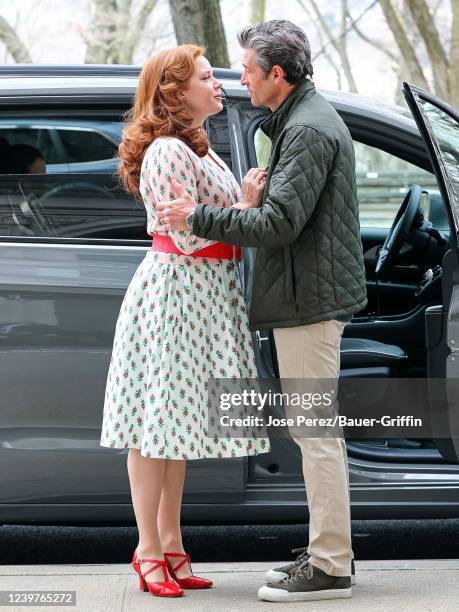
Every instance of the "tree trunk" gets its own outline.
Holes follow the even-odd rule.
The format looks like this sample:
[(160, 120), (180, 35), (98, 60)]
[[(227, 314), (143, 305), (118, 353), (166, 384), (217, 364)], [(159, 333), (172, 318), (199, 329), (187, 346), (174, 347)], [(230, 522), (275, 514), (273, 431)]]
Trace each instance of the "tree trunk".
[(31, 57), (27, 49), (15, 31), (1, 15), (0, 18), (0, 39), (4, 44), (8, 52), (12, 57), (16, 63), (32, 63)]
[(389, 27), (400, 50), (409, 73), (409, 78), (415, 82), (418, 86), (428, 89), (429, 87), (421, 66), (418, 60), (413, 47), (409, 40), (405, 29), (399, 16), (395, 10), (391, 0), (380, 0), (380, 5)]
[[(125, 64), (132, 64), (135, 51), (139, 42), (139, 40), (146, 26), (149, 17), (156, 6), (158, 0), (144, 0), (144, 4), (139, 9), (136, 17), (128, 17), (128, 21), (126, 25), (126, 34), (124, 42), (118, 53), (118, 63)], [(130, 4), (133, 0), (123, 0), (126, 4)], [(129, 11), (123, 14), (129, 15)]]
[(85, 63), (91, 63), (95, 64), (106, 63), (116, 63), (114, 49), (116, 42), (118, 14), (116, 0), (93, 0), (95, 7), (95, 11), (94, 20), (91, 28), (86, 51)]
[(133, 0), (93, 0), (95, 7), (94, 20), (89, 34), (86, 38), (87, 46), (85, 62), (89, 63), (132, 64), (134, 54), (150, 15), (157, 4), (157, 0), (144, 0), (143, 4), (137, 8), (136, 15), (133, 14)]
[(438, 31), (425, 0), (405, 0), (407, 8), (410, 12), (424, 43), (431, 63), (436, 93), (444, 99), (447, 99), (449, 94), (449, 64), (447, 56), (439, 37)]
[(213, 67), (225, 67), (229, 68), (230, 64), (225, 33), (221, 14), (219, 0), (201, 0), (202, 10), (205, 16), (205, 21), (204, 30), (206, 37), (206, 56)]
[(201, 0), (169, 0), (169, 3), (177, 44), (196, 44), (204, 47), (204, 17), (201, 13)]
[(450, 57), (450, 89), (449, 102), (457, 109), (459, 109), (459, 0), (451, 0), (452, 10), (451, 48)]
[(249, 0), (249, 14), (248, 21), (250, 25), (255, 25), (264, 22), (265, 20), (266, 0)]
[(366, 35), (352, 18), (348, 10), (347, 15), (348, 19), (352, 27), (355, 32), (362, 40), (385, 54), (394, 62), (400, 62), (400, 57), (385, 47), (381, 41), (376, 39), (370, 38)]
[[(341, 62), (342, 68), (346, 77), (350, 91), (356, 93), (358, 92), (357, 86), (353, 75), (347, 51), (345, 36), (345, 32), (343, 32), (343, 27), (338, 39), (334, 36), (322, 14), (315, 0), (308, 0), (319, 22), (321, 27), (325, 34), (327, 39), (339, 55)], [(342, 0), (343, 13), (347, 13), (347, 2)], [(302, 0), (298, 0), (300, 4), (305, 10), (306, 8)]]
[(177, 44), (196, 44), (205, 48), (205, 55), (213, 67), (230, 67), (226, 39), (220, 9), (219, 0), (168, 0), (172, 17)]
[(347, 0), (341, 0), (341, 30), (339, 38), (337, 42), (338, 47), (343, 67), (349, 86), (351, 92), (357, 93), (358, 89), (355, 81), (353, 75), (347, 51), (347, 28), (346, 24), (348, 9)]

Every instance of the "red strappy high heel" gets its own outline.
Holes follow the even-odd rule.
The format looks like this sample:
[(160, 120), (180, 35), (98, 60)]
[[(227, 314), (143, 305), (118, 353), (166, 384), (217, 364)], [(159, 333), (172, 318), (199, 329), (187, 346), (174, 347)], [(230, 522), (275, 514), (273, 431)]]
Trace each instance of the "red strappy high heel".
[[(192, 573), (190, 558), (188, 554), (178, 553), (172, 553), (164, 552), (164, 557), (171, 576), (178, 584), (178, 585), (184, 589), (201, 589), (213, 587), (213, 582), (212, 580), (192, 575), (192, 576), (184, 578), (178, 578), (176, 575), (177, 570), (181, 568), (187, 562)], [(169, 557), (181, 557), (183, 560), (174, 568), (173, 568)]]
[[(184, 595), (182, 588), (175, 582), (169, 580), (169, 578), (166, 561), (164, 560), (141, 558), (137, 557), (136, 550), (135, 550), (131, 564), (134, 570), (139, 576), (139, 588), (144, 591), (148, 591), (153, 595), (163, 597), (178, 597)], [(148, 582), (145, 580), (145, 576), (152, 571), (160, 567), (163, 569), (164, 581), (162, 582)], [(149, 562), (155, 564), (144, 573), (143, 574), (139, 564), (144, 562)]]

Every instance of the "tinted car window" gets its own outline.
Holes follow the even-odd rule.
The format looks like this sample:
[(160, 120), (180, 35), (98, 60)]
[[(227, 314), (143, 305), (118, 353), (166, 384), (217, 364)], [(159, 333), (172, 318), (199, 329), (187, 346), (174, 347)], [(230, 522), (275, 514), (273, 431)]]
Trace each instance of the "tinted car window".
[(0, 176), (0, 236), (54, 237), (96, 239), (149, 239), (146, 230), (146, 212), (142, 203), (137, 203), (120, 188), (112, 176), (103, 174), (79, 175), (59, 174), (55, 175), (42, 175)]
[[(6, 138), (10, 144), (27, 144), (40, 150), (44, 156), (47, 165), (57, 165), (87, 162), (112, 159), (116, 154), (122, 131), (122, 124), (118, 121), (113, 122), (105, 121), (96, 121), (36, 119), (19, 119), (15, 120), (0, 120), (0, 137)], [(59, 171), (59, 168), (50, 168), (48, 172)]]
[(92, 129), (85, 129), (77, 128), (73, 129), (65, 128), (57, 128), (56, 132), (61, 143), (64, 153), (64, 161), (69, 163), (76, 162), (87, 162), (108, 159), (115, 157), (117, 153), (117, 145), (110, 140), (104, 135)]
[(38, 149), (46, 164), (46, 172), (34, 174), (7, 170), (7, 174), (0, 174), (0, 236), (56, 237), (87, 239), (149, 239), (146, 229), (146, 214), (144, 206), (124, 192), (115, 173), (117, 164), (115, 156), (122, 133), (122, 121), (85, 121), (80, 119), (60, 121), (27, 119), (0, 120), (0, 137), (7, 139), (10, 145), (25, 144)]
[(52, 135), (52, 131), (47, 127), (42, 128), (37, 126), (30, 126), (18, 124), (12, 124), (8, 122), (0, 122), (0, 137), (5, 138), (11, 145), (22, 144), (30, 145), (40, 150), (47, 160), (50, 160), (49, 163), (55, 163), (59, 158), (59, 153), (53, 140)]
[(437, 143), (437, 153), (441, 159), (446, 170), (445, 179), (452, 203), (456, 210), (456, 215), (459, 211), (457, 209), (459, 205), (459, 138), (458, 121), (453, 117), (440, 108), (421, 98), (419, 102), (421, 105)]
[[(116, 171), (118, 161), (115, 157), (122, 134), (123, 125), (121, 121), (95, 121), (78, 119), (61, 121), (28, 119), (0, 120), (0, 137), (6, 138), (10, 144), (28, 144), (39, 150), (46, 164), (46, 174), (0, 174), (0, 236), (58, 237), (80, 239), (151, 240), (146, 231), (146, 211), (142, 202), (137, 202), (121, 188)], [(206, 123), (211, 145), (231, 169), (231, 157), (226, 110), (210, 117)]]

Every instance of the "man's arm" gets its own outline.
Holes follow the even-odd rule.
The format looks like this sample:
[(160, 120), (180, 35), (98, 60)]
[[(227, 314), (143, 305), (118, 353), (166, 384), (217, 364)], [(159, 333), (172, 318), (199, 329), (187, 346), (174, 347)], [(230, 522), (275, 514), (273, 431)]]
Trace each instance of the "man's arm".
[(233, 207), (221, 208), (199, 203), (194, 212), (192, 234), (235, 245), (273, 248), (291, 243), (301, 232), (314, 210), (332, 165), (335, 153), (332, 141), (313, 128), (303, 126), (299, 126), (288, 131), (283, 142), (279, 161), (272, 175), (267, 196), (261, 208), (242, 210)]

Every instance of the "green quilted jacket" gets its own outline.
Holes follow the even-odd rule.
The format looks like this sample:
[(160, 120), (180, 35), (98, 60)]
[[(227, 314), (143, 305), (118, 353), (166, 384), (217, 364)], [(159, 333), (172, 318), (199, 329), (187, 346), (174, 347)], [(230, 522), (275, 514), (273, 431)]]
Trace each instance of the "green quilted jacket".
[(234, 245), (257, 247), (249, 319), (251, 330), (298, 326), (336, 318), (344, 320), (364, 308), (367, 303), (364, 265), (359, 223), (353, 143), (347, 127), (334, 109), (316, 90), (313, 82), (307, 78), (259, 127), (273, 141), (262, 205), (259, 209), (242, 210), (202, 204), (197, 205), (193, 219), (192, 234)]

